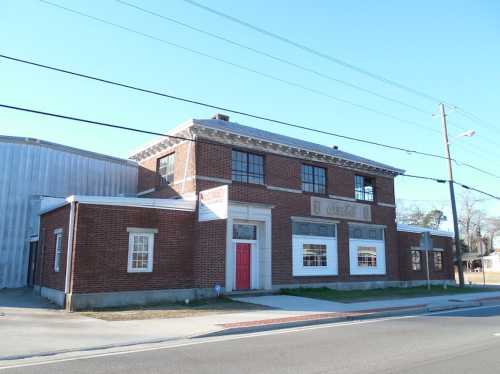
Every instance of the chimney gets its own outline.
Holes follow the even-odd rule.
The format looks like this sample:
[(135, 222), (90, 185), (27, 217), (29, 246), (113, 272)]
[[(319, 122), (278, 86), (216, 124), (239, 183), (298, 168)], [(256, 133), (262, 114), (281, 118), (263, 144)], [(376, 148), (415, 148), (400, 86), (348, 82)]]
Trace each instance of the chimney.
[(228, 115), (219, 113), (216, 113), (216, 114), (212, 116), (212, 119), (220, 120), (224, 121), (229, 122), (230, 117)]

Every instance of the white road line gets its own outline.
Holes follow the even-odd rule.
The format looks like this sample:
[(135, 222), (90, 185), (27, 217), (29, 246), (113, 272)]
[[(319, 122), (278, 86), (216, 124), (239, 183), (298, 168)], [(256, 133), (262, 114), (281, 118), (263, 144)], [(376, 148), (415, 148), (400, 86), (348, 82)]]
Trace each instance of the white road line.
[[(131, 349), (121, 351), (91, 354), (91, 355), (70, 357), (25, 363), (20, 363), (7, 366), (1, 366), (0, 371), (9, 369), (25, 367), (46, 365), (72, 361), (122, 355), (152, 351), (169, 349), (211, 343), (239, 340), (256, 337), (302, 332), (328, 328), (367, 324), (404, 319), (409, 319), (457, 312), (465, 310), (469, 311), (474, 310), (491, 309), (499, 306), (489, 305), (462, 309), (434, 312), (423, 314), (388, 317), (364, 320), (343, 322), (325, 324), (276, 330), (257, 332), (244, 334), (205, 338), (194, 338), (198, 340), (191, 340), (168, 345), (168, 343), (160, 346)], [(495, 336), (500, 336), (498, 332)]]

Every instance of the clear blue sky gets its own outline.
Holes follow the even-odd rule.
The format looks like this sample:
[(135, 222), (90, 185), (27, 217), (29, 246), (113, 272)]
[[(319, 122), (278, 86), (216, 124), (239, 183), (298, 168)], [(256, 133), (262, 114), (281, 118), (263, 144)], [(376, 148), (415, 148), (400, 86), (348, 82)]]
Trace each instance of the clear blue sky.
[[(304, 44), (462, 107), (487, 121), (489, 125), (474, 123), (455, 112), (450, 113), (449, 121), (477, 130), (477, 137), (454, 140), (451, 151), (456, 158), (500, 174), (499, 103), (500, 71), (500, 3), (496, 1), (316, 1), (306, 2), (277, 0), (231, 1), (198, 0), (204, 4)], [(273, 80), (137, 35), (61, 10), (35, 0), (3, 0), (0, 6), (0, 53), (137, 85), (143, 87), (344, 134), (440, 154), (444, 151), (441, 134), (394, 120)], [(427, 115), (352, 89), (139, 12), (112, 0), (94, 1), (51, 1), (259, 71), (419, 123), (430, 129), (441, 130), (440, 121), (430, 115), (438, 110), (436, 104), (311, 55), (197, 8), (181, 0), (157, 1), (133, 0), (128, 1), (178, 20), (279, 56), (338, 78), (425, 109)], [(213, 110), (74, 78), (0, 59), (0, 102), (162, 132), (189, 118), (208, 118)], [(0, 109), (0, 134), (33, 137), (123, 157), (152, 137), (79, 125), (63, 120), (52, 119)], [(231, 114), (231, 119), (244, 124), (287, 134), (325, 144), (337, 144), (341, 149), (406, 169), (408, 173), (446, 178), (445, 162), (283, 127)], [(397, 177), (397, 198), (423, 200), (422, 204), (435, 204), (447, 210), (448, 187), (436, 183)], [(454, 166), (457, 180), (500, 195), (500, 180), (460, 166)], [(500, 215), (500, 203), (488, 199), (483, 205), (491, 214)], [(450, 133), (457, 134), (462, 131), (450, 125)]]

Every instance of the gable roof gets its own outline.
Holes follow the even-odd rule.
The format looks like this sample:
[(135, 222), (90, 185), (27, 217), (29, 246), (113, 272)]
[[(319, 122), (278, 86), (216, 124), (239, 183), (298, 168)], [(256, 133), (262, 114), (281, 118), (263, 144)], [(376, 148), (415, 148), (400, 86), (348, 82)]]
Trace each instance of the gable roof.
[[(230, 134), (237, 136), (241, 136), (264, 142), (297, 149), (351, 162), (361, 164), (388, 172), (395, 175), (404, 174), (404, 170), (382, 163), (375, 161), (331, 147), (284, 135), (244, 125), (234, 122), (226, 121), (218, 119), (192, 119), (175, 128), (165, 135), (178, 135), (186, 130), (195, 128), (209, 130), (216, 132)], [(167, 138), (159, 138), (139, 149), (134, 152), (130, 157), (135, 160), (139, 161), (156, 152), (152, 150), (161, 144)]]

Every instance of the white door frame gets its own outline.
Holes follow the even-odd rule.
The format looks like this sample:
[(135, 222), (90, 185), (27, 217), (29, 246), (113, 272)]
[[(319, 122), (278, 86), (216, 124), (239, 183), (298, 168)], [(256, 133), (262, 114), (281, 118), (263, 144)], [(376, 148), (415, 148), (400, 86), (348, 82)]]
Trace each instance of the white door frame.
[[(229, 202), (227, 223), (226, 230), (226, 267), (225, 292), (232, 292), (235, 288), (235, 277), (236, 267), (235, 242), (251, 242), (251, 289), (272, 289), (271, 268), (271, 212), (272, 206), (259, 204), (249, 204), (237, 202)], [(237, 239), (233, 239), (233, 224), (241, 224), (252, 224), (257, 226), (257, 240), (251, 241)]]

